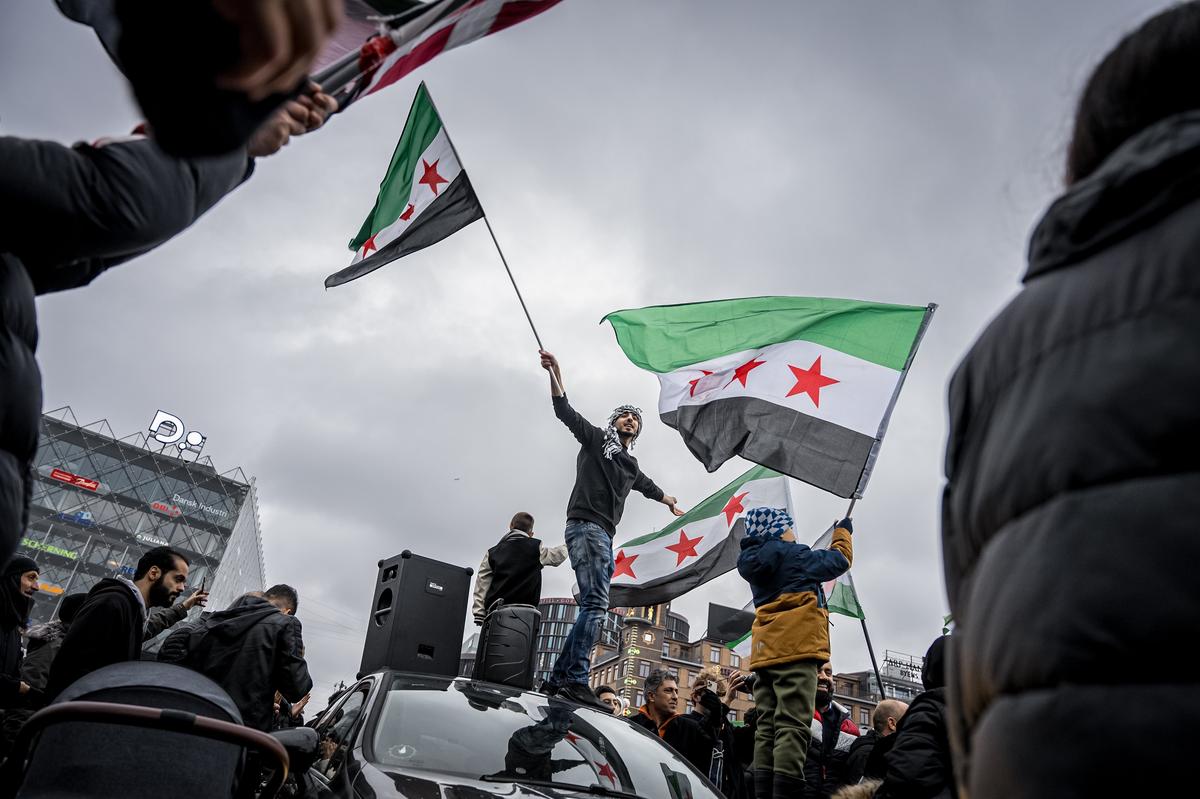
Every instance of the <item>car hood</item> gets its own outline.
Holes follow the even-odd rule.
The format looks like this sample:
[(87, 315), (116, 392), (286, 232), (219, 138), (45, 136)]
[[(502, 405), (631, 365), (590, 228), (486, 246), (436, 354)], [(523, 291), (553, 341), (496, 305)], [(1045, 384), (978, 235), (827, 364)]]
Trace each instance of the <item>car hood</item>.
[[(393, 797), (407, 799), (492, 799), (499, 796), (508, 799), (577, 799), (584, 796), (593, 799), (600, 795), (583, 790), (568, 790), (547, 786), (505, 782), (492, 782), (424, 771), (372, 766), (365, 769), (364, 776), (378, 798)], [(370, 797), (370, 791), (362, 793)]]

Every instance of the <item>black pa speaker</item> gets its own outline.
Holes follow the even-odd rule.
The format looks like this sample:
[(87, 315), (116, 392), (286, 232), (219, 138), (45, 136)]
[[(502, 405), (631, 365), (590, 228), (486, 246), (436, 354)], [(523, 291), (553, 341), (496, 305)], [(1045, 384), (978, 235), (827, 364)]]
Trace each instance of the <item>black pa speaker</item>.
[(406, 550), (399, 555), (378, 563), (379, 569), (359, 676), (384, 668), (454, 677), (458, 672), (472, 570), (419, 556)]

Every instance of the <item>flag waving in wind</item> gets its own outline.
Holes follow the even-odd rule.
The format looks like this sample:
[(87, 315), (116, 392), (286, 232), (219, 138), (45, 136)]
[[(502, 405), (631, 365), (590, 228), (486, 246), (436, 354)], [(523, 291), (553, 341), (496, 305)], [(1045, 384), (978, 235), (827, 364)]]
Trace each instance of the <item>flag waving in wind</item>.
[(711, 473), (735, 454), (843, 497), (862, 496), (892, 409), (935, 305), (916, 307), (834, 299), (791, 297), (757, 297), (619, 311), (606, 315), (624, 352), (637, 365), (657, 374), (660, 384), (659, 413), (664, 423), (678, 430), (689, 448)]
[(351, 265), (325, 279), (326, 288), (341, 285), (371, 272), (392, 261), (436, 243), (483, 216), (482, 209), (423, 82), (418, 88), (405, 126), (379, 190), (375, 205), (349, 246), (354, 253)]
[(733, 569), (736, 564), (744, 531), (742, 518), (748, 509), (759, 506), (789, 507), (789, 499), (786, 478), (764, 467), (754, 467), (683, 515), (661, 531), (632, 540), (614, 548), (615, 567), (610, 588), (610, 607), (643, 607), (669, 601)]

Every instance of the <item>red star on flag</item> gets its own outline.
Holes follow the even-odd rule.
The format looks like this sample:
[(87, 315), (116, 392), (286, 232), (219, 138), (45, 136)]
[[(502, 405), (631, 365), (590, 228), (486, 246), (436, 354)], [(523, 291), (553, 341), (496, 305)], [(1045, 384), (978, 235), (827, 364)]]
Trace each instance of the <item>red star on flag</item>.
[[(409, 221), (413, 214), (415, 208), (414, 204), (410, 203), (402, 214), (399, 215), (399, 219), (405, 221)], [(436, 188), (435, 193), (436, 195)]]
[(744, 388), (747, 384), (747, 377), (752, 370), (766, 363), (766, 362), (751, 358), (752, 360), (738, 367), (735, 371), (728, 385), (730, 385), (735, 380), (739, 381)]
[(603, 764), (599, 764), (598, 775), (607, 778), (615, 785), (616, 783), (615, 774), (608, 762), (604, 762)]
[(428, 185), (436, 196), (438, 193), (438, 184), (449, 182), (437, 172), (437, 166), (440, 159), (434, 161), (432, 165), (422, 159), (424, 170), (423, 177), (417, 182)]
[(795, 377), (797, 382), (788, 393), (787, 397), (802, 393), (806, 393), (816, 407), (819, 407), (820, 399), (820, 389), (840, 382), (840, 381), (821, 374), (821, 358), (819, 355), (808, 369), (802, 369), (789, 364), (789, 368)]
[[(694, 397), (696, 389), (698, 382), (703, 378), (696, 378), (696, 379), (689, 381), (690, 389), (690, 396)], [(704, 376), (709, 376), (714, 373), (711, 371), (705, 370), (701, 370)]]
[(633, 555), (627, 556), (621, 549), (616, 556), (615, 567), (611, 579), (615, 579), (623, 574), (629, 575), (632, 579), (636, 579), (636, 575), (632, 568), (633, 563), (640, 555)]
[(377, 251), (377, 248), (375, 244), (375, 238), (377, 234), (373, 235), (364, 242), (362, 249), (362, 256), (365, 258), (369, 252), (373, 250)]
[(699, 557), (696, 550), (697, 544), (703, 539), (703, 535), (692, 539), (687, 538), (685, 530), (680, 529), (680, 538), (677, 543), (667, 546), (666, 549), (675, 552), (677, 556), (677, 566), (683, 563), (687, 557)]
[(744, 512), (745, 509), (742, 504), (742, 500), (747, 496), (749, 492), (745, 492), (731, 497), (728, 502), (722, 510), (726, 514), (728, 526), (732, 526), (734, 518), (737, 514)]

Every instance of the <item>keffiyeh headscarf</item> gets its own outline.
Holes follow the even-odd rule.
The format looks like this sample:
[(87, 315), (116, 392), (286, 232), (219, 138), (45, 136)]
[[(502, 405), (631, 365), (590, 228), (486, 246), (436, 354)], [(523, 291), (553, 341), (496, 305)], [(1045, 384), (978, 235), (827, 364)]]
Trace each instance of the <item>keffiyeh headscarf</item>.
[(614, 454), (621, 451), (623, 447), (619, 434), (615, 427), (616, 420), (621, 416), (627, 413), (631, 413), (636, 417), (638, 424), (638, 431), (630, 441), (628, 449), (632, 450), (635, 442), (642, 429), (642, 410), (632, 405), (621, 405), (613, 410), (609, 417), (607, 426), (604, 432), (603, 454), (606, 459), (611, 460)]
[(783, 509), (766, 507), (754, 507), (745, 513), (744, 520), (747, 536), (753, 538), (761, 538), (765, 540), (779, 539), (785, 531), (794, 526), (793, 518)]

